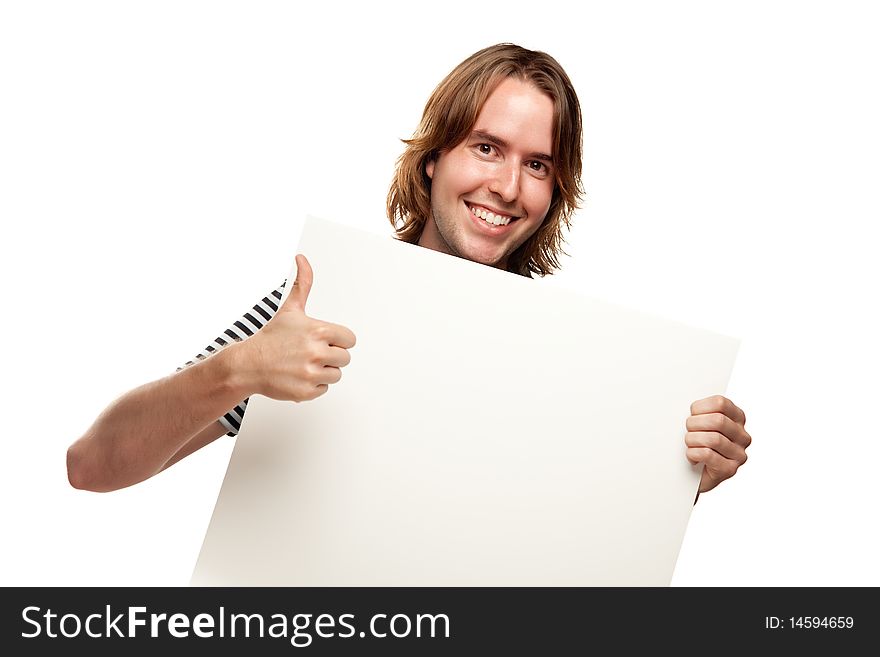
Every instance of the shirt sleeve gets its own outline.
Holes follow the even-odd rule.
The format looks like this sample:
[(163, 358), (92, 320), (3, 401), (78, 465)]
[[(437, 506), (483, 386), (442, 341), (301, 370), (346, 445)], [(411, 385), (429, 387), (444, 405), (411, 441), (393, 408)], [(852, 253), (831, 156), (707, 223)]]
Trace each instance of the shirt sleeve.
[[(239, 342), (251, 336), (265, 325), (277, 312), (286, 281), (254, 305), (250, 310), (246, 312), (227, 329), (196, 355), (194, 359), (177, 368), (179, 371), (209, 357), (234, 342)], [(232, 436), (237, 435), (242, 423), (249, 399), (244, 400), (217, 420), (227, 429), (227, 435)]]

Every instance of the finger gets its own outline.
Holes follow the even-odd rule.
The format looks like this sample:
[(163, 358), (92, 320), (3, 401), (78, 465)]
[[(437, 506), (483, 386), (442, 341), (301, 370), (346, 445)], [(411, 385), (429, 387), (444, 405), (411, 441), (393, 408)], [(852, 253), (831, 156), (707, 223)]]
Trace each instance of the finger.
[(687, 459), (693, 464), (703, 463), (706, 468), (711, 470), (716, 477), (720, 480), (726, 479), (734, 475), (740, 463), (732, 459), (728, 459), (711, 449), (693, 447), (686, 450)]
[(350, 349), (354, 347), (356, 343), (356, 336), (351, 330), (344, 326), (336, 324), (327, 323), (330, 328), (327, 341), (329, 345), (346, 349)]
[(736, 472), (740, 464), (733, 460), (725, 458), (713, 450), (706, 448), (687, 448), (687, 460), (695, 465), (702, 463), (704, 467), (699, 488), (700, 492), (704, 492), (716, 486), (721, 482), (733, 476)]
[(303, 399), (305, 400), (312, 400), (322, 395), (327, 392), (328, 388), (328, 384), (321, 384), (315, 386), (310, 392), (308, 396)]
[(350, 363), (351, 357), (347, 350), (336, 346), (328, 346), (322, 354), (322, 360), (326, 366), (341, 367), (345, 367)]
[(328, 385), (338, 383), (341, 379), (342, 373), (340, 368), (331, 366), (323, 366), (321, 373), (316, 378), (317, 382), (323, 385)]
[(725, 415), (735, 422), (744, 425), (746, 420), (745, 413), (729, 399), (720, 395), (715, 395), (694, 402), (691, 406), (691, 414), (696, 415), (714, 413), (721, 413)]
[(690, 447), (686, 449), (686, 456), (689, 462), (694, 465), (704, 463), (709, 457), (712, 450), (708, 448), (694, 447)]
[(310, 264), (304, 255), (298, 254), (295, 259), (297, 266), (297, 274), (291, 290), (285, 302), (284, 307), (290, 306), (296, 308), (304, 313), (307, 300), (313, 281), (313, 273)]
[(686, 423), (686, 427), (688, 431), (705, 432), (717, 432), (722, 434), (732, 441), (745, 448), (751, 444), (751, 437), (745, 430), (743, 426), (735, 422), (725, 415), (720, 413), (708, 413), (710, 414), (693, 415), (687, 418)]
[(685, 437), (685, 442), (688, 447), (703, 447), (708, 448), (718, 453), (723, 457), (737, 461), (739, 463), (744, 463), (747, 457), (743, 447), (731, 441), (721, 434), (716, 432), (688, 432)]

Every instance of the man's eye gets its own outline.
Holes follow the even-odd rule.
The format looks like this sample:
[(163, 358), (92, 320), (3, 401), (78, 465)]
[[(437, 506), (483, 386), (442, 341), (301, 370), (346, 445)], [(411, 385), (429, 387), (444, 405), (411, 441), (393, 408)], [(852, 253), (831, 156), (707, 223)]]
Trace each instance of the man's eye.
[(547, 171), (547, 165), (540, 161), (534, 160), (529, 163), (529, 167), (534, 171), (539, 173), (543, 173)]
[(492, 149), (493, 147), (489, 144), (484, 143), (478, 145), (478, 148), (481, 153), (485, 155), (489, 155), (492, 153)]

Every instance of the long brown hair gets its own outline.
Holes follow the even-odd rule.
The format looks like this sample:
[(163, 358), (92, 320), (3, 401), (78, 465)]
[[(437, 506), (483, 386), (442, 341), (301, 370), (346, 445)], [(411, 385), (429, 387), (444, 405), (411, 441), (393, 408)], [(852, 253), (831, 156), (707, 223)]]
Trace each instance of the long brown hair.
[(399, 239), (412, 243), (418, 242), (431, 211), (430, 197), (431, 181), (425, 170), (426, 163), (436, 158), (442, 151), (453, 148), (468, 136), (485, 101), (503, 79), (513, 77), (529, 82), (548, 95), (554, 102), (553, 162), (555, 175), (555, 186), (549, 210), (540, 228), (509, 257), (507, 270), (526, 276), (551, 274), (560, 266), (559, 255), (563, 253), (563, 227), (570, 228), (571, 218), (584, 194), (581, 181), (582, 159), (582, 120), (579, 102), (568, 76), (556, 60), (544, 52), (531, 50), (509, 43), (501, 43), (481, 50), (468, 57), (447, 75), (433, 91), (425, 107), (419, 126), (411, 139), (405, 140), (406, 149), (398, 159), (394, 176), (387, 198), (387, 215)]

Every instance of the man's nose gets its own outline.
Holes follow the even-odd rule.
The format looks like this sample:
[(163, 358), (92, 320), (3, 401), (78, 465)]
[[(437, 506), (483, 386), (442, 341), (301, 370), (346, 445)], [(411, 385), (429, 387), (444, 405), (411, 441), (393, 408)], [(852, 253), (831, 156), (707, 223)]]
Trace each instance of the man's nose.
[(519, 191), (520, 177), (520, 165), (514, 161), (507, 161), (497, 167), (494, 172), (489, 184), (489, 190), (497, 194), (506, 202), (511, 203), (517, 199)]

